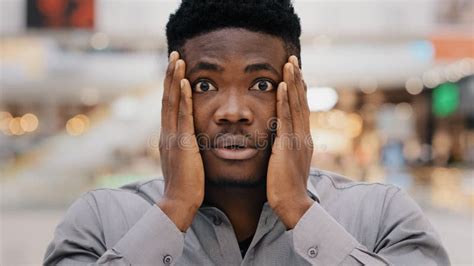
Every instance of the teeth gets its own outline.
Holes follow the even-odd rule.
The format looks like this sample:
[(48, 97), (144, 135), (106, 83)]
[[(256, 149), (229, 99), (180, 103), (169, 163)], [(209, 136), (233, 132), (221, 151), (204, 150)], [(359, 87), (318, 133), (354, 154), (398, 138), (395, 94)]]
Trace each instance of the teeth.
[(224, 148), (229, 149), (239, 149), (243, 147), (238, 146), (228, 146)]

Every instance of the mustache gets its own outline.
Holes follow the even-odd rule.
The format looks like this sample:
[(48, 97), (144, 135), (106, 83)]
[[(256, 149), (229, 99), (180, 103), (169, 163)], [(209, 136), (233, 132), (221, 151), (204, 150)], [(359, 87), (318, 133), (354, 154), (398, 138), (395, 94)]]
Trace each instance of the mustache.
[(200, 133), (196, 134), (197, 142), (201, 150), (216, 148), (226, 148), (232, 146), (242, 148), (248, 148), (265, 149), (269, 147), (273, 143), (278, 125), (277, 117), (273, 117), (267, 120), (266, 127), (264, 131), (254, 131), (253, 133), (241, 131), (237, 134), (227, 131), (224, 129), (216, 134), (211, 136), (204, 133)]

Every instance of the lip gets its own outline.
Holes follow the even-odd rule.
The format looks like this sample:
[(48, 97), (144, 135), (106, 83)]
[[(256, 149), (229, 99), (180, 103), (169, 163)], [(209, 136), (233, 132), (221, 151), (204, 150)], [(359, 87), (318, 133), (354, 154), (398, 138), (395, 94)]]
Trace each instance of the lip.
[(217, 138), (214, 143), (214, 148), (224, 148), (230, 146), (239, 146), (242, 148), (253, 148), (249, 142), (248, 138), (242, 135), (236, 135), (226, 134), (218, 137)]
[(244, 148), (235, 149), (219, 148), (215, 148), (211, 149), (214, 154), (218, 157), (225, 160), (246, 160), (251, 158), (255, 156), (258, 152), (258, 150), (254, 148), (250, 148), (246, 147)]

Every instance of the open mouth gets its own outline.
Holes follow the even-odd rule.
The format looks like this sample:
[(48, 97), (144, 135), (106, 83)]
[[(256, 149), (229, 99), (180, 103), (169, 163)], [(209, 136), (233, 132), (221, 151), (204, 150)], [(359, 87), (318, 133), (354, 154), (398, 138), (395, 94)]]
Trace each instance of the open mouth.
[(245, 146), (235, 145), (230, 145), (220, 148), (213, 148), (212, 151), (217, 157), (226, 160), (247, 160), (255, 156), (258, 152), (258, 150), (254, 148), (250, 148)]
[(226, 149), (235, 150), (244, 149), (245, 147), (246, 146), (238, 145), (231, 145), (223, 147)]
[(245, 136), (239, 135), (232, 135), (229, 134), (218, 137), (215, 144), (211, 150), (215, 155), (217, 157), (221, 159), (228, 160), (247, 160), (255, 156), (258, 152), (257, 148), (252, 147), (248, 140)]

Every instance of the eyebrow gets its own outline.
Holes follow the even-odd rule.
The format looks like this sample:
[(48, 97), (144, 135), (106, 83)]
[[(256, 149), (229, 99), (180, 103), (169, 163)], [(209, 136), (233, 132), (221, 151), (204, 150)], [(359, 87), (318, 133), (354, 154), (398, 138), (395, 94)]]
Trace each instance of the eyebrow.
[(207, 62), (201, 61), (202, 62), (198, 62), (193, 68), (191, 68), (188, 74), (189, 75), (190, 75), (198, 71), (203, 70), (219, 72), (222, 72), (224, 69), (220, 66), (219, 65)]
[(256, 71), (266, 70), (272, 72), (277, 75), (279, 75), (278, 71), (269, 64), (267, 63), (259, 63), (255, 64), (252, 64), (245, 67), (244, 72), (247, 73), (253, 72)]

